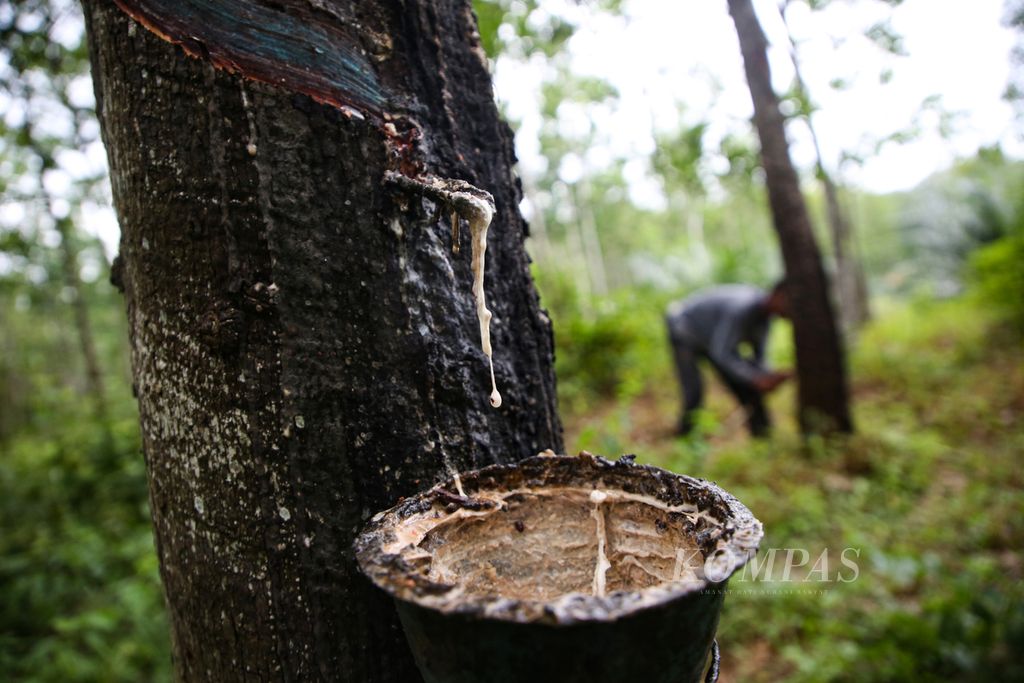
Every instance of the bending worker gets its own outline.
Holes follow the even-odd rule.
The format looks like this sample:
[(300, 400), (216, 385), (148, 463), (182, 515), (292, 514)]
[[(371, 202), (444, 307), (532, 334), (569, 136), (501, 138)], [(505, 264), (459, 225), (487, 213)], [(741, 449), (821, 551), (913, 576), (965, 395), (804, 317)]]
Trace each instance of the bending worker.
[(701, 358), (708, 359), (730, 391), (745, 410), (750, 433), (755, 436), (766, 436), (770, 430), (770, 419), (763, 402), (763, 396), (773, 390), (790, 377), (792, 373), (769, 370), (764, 363), (765, 345), (772, 316), (788, 317), (788, 305), (784, 280), (767, 292), (749, 285), (726, 285), (713, 288), (672, 304), (667, 308), (666, 319), (679, 381), (683, 390), (684, 407), (679, 430), (682, 435), (693, 429), (695, 413), (703, 403), (703, 383), (698, 363)]

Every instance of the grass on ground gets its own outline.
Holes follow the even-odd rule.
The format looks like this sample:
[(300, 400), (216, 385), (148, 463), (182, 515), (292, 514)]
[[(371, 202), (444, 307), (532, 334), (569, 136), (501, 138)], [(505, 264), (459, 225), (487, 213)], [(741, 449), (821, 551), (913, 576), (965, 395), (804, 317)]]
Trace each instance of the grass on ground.
[[(680, 401), (665, 349), (647, 341), (637, 364), (627, 355), (615, 397), (601, 401), (564, 396), (565, 417), (569, 452), (582, 449), (608, 455), (634, 451), (639, 460), (716, 481), (743, 501), (765, 525), (762, 560), (775, 548), (774, 571), (732, 582), (719, 632), (724, 668), (722, 681), (869, 681), (1024, 680), (1024, 473), (1020, 467), (1024, 444), (1024, 348), (1019, 336), (969, 299), (888, 307), (860, 336), (851, 360), (857, 436), (829, 442), (800, 440), (792, 421), (793, 388), (782, 390), (770, 399), (777, 426), (774, 438), (761, 442), (749, 440), (732, 402), (713, 379), (702, 438), (677, 439), (672, 434)], [(789, 364), (784, 329), (775, 331), (778, 365)], [(788, 580), (782, 580), (786, 564), (794, 566)]]

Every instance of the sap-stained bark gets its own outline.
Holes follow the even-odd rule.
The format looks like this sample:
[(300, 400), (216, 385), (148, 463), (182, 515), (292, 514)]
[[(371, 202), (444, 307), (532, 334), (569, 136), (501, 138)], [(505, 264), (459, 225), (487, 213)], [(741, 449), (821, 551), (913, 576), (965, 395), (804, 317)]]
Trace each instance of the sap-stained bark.
[(800, 422), (804, 431), (852, 431), (852, 424), (848, 406), (845, 359), (829, 296), (827, 282), (796, 172), (790, 159), (784, 124), (777, 97), (772, 88), (767, 52), (767, 43), (750, 0), (729, 0), (729, 8), (737, 30), (754, 107), (754, 122), (758, 132), (774, 226), (778, 234), (788, 280), (797, 362)]
[[(528, 272), (509, 130), (498, 118), (485, 65), (475, 44), (475, 23), (467, 2), (366, 2), (337, 11), (338, 17), (358, 13), (360, 30), (389, 44), (388, 54), (374, 68), (403, 105), (394, 111), (399, 126), (422, 129), (418, 158), (423, 168), (440, 176), (461, 178), (493, 193), (497, 206), (488, 252), (486, 282), (498, 382), (506, 402), (497, 411), (488, 405), (489, 379), (474, 312), (468, 251), (452, 256), (447, 222), (431, 223), (429, 202), (396, 194), (380, 180), (396, 163), (383, 129), (293, 92), (247, 80), (192, 58), (139, 25), (106, 0), (85, 2), (98, 101), (123, 237), (118, 272), (126, 297), (156, 539), (171, 621), (177, 672), (186, 681), (295, 680), (393, 681), (418, 679), (389, 602), (356, 576), (350, 542), (368, 516), (443, 477), (445, 456), (459, 469), (515, 460), (562, 443), (555, 407), (550, 324), (540, 309)], [(312, 2), (330, 15), (334, 2)]]
[(370, 115), (379, 116), (388, 104), (388, 96), (377, 80), (369, 55), (383, 59), (389, 50), (387, 38), (363, 30), (355, 3), (332, 3), (303, 0), (114, 0), (124, 11), (157, 34), (180, 46), (190, 54), (210, 62), (219, 68), (245, 75), (249, 79), (282, 86), (293, 92), (301, 92), (333, 106), (352, 106)]

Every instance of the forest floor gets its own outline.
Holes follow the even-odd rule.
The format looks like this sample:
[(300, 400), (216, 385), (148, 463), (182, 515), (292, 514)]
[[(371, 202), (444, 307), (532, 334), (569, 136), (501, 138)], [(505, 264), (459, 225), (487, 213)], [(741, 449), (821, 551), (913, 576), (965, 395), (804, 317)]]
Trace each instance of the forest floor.
[[(701, 438), (674, 438), (679, 398), (659, 316), (665, 302), (653, 300), (650, 292), (624, 292), (584, 318), (575, 304), (554, 313), (560, 401), (570, 453), (582, 449), (610, 456), (633, 452), (643, 461), (714, 480), (741, 499), (765, 525), (761, 572), (732, 578), (718, 634), (723, 656), (722, 681), (1024, 681), (1024, 467), (1024, 342), (984, 307), (967, 300), (878, 306), (878, 318), (861, 334), (850, 359), (858, 435), (831, 443), (800, 440), (792, 423), (793, 387), (788, 385), (770, 398), (778, 429), (770, 441), (750, 441), (732, 402), (713, 379)], [(110, 374), (111, 414), (110, 424), (100, 424), (77, 392), (55, 381), (34, 392), (33, 424), (0, 448), (0, 670), (2, 679), (35, 683), (171, 681), (168, 630), (154, 553), (136, 411), (125, 372)], [(792, 365), (785, 326), (774, 326), (772, 360), (779, 368)], [(110, 343), (123, 344), (119, 307), (109, 305), (102, 326)], [(36, 378), (49, 379), (48, 356), (38, 355)]]
[(584, 412), (565, 415), (568, 452), (583, 449), (610, 456), (632, 451), (642, 461), (718, 482), (745, 503), (766, 526), (760, 557), (766, 564), (774, 551), (774, 567), (731, 580), (718, 636), (723, 658), (722, 681), (855, 681), (1024, 680), (1024, 467), (1024, 346), (1018, 336), (966, 300), (889, 308), (862, 333), (851, 356), (852, 391), (858, 434), (831, 442), (800, 440), (792, 418), (793, 387), (778, 391), (769, 401), (778, 426), (772, 439), (752, 442), (745, 434), (743, 418), (717, 380), (713, 380), (701, 437), (681, 439), (673, 435), (679, 408), (678, 388), (664, 365), (659, 377), (636, 383), (631, 394), (592, 405)]

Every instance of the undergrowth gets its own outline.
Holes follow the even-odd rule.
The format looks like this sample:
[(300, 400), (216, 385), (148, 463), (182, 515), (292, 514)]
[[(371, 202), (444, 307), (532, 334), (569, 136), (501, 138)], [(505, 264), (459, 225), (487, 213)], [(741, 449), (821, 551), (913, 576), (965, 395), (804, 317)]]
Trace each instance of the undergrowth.
[[(793, 420), (794, 392), (790, 386), (770, 398), (778, 429), (769, 441), (751, 441), (732, 402), (714, 381), (699, 436), (679, 440), (671, 434), (680, 402), (660, 321), (648, 314), (628, 321), (633, 309), (613, 303), (600, 326), (638, 342), (624, 345), (610, 390), (580, 398), (575, 392), (595, 390), (579, 378), (559, 376), (569, 451), (584, 449), (603, 454), (637, 453), (639, 460), (716, 481), (743, 501), (765, 525), (762, 561), (774, 551), (774, 571), (732, 580), (719, 632), (727, 681), (857, 681), (1024, 680), (1024, 554), (1024, 475), (1018, 466), (1024, 443), (1024, 344), (1015, 327), (975, 297), (883, 305), (854, 345), (851, 362), (857, 435), (828, 441), (799, 438)], [(775, 326), (773, 359), (782, 366), (792, 363), (785, 327)], [(577, 322), (572, 343), (586, 345), (584, 322)], [(556, 316), (556, 334), (566, 334)], [(793, 570), (782, 580), (786, 564)]]

